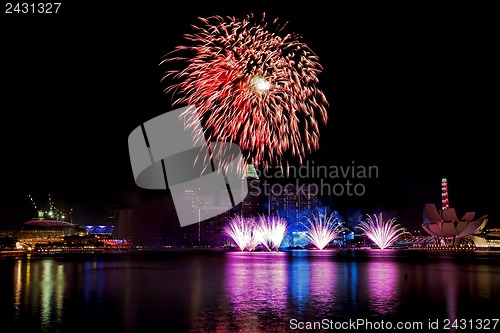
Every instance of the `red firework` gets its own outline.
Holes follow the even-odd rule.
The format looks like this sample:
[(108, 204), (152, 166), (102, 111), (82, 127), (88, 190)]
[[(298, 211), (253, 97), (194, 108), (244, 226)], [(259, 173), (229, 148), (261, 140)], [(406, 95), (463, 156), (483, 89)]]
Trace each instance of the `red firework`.
[(266, 22), (265, 13), (259, 21), (251, 14), (242, 19), (216, 16), (198, 19), (202, 22), (199, 26), (193, 25), (194, 32), (184, 36), (188, 43), (175, 48), (160, 64), (175, 61), (181, 61), (183, 69), (167, 70), (163, 79), (170, 78), (173, 83), (165, 89), (165, 93), (173, 93), (174, 105), (193, 105), (184, 114), (187, 120), (198, 118), (202, 121), (204, 133), (198, 134), (208, 141), (237, 143), (244, 151), (246, 162), (263, 167), (288, 164), (288, 158), (298, 158), (300, 164), (306, 154), (319, 149), (319, 122), (325, 124), (328, 118), (326, 109), (328, 103), (322, 91), (318, 89), (318, 76), (323, 69), (314, 53), (295, 33), (283, 34), (285, 25), (279, 25), (275, 19), (271, 24)]

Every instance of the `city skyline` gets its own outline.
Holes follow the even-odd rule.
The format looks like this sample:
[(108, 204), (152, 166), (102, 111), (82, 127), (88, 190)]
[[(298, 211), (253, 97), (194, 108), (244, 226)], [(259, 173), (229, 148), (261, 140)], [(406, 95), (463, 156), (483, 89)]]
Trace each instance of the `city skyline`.
[[(7, 51), (0, 56), (5, 84), (2, 108), (9, 115), (11, 124), (2, 132), (4, 185), (6, 197), (0, 205), (0, 229), (16, 227), (32, 214), (28, 195), (40, 197), (49, 193), (71, 203), (79, 220), (91, 219), (103, 205), (133, 198), (147, 216), (158, 213), (158, 220), (170, 219), (172, 224), (177, 223), (174, 211), (161, 211), (158, 207), (169, 201), (168, 191), (151, 193), (137, 188), (133, 179), (127, 147), (127, 138), (130, 131), (146, 120), (173, 109), (171, 101), (163, 92), (166, 82), (159, 82), (164, 73), (159, 65), (162, 57), (177, 45), (198, 16), (219, 15), (242, 15), (263, 12), (289, 22), (289, 28), (299, 33), (317, 55), (324, 69), (318, 81), (332, 105), (328, 108), (329, 120), (320, 130), (319, 150), (307, 156), (307, 160), (326, 167), (355, 164), (378, 166), (378, 178), (366, 179), (366, 194), (360, 197), (334, 196), (325, 204), (334, 209), (359, 209), (373, 214), (378, 209), (394, 212), (401, 224), (414, 228), (420, 225), (424, 204), (440, 201), (439, 182), (444, 177), (450, 181), (450, 202), (459, 212), (474, 211), (491, 216), (490, 226), (498, 226), (490, 181), (493, 177), (493, 165), (489, 159), (493, 150), (492, 91), (486, 79), (492, 67), (491, 49), (492, 21), (482, 20), (474, 24), (465, 22), (440, 7), (432, 11), (417, 9), (412, 17), (402, 10), (397, 17), (378, 7), (357, 8), (336, 4), (332, 10), (321, 9), (319, 5), (299, 9), (279, 4), (234, 4), (229, 2), (217, 8), (209, 5), (186, 9), (179, 15), (172, 15), (166, 6), (156, 5), (159, 20), (140, 27), (127, 25), (125, 16), (108, 19), (113, 9), (103, 6), (100, 13), (77, 12), (82, 8), (68, 7), (58, 19), (37, 21), (39, 32), (34, 35), (35, 22), (7, 17), (1, 31)], [(450, 10), (471, 17), (483, 11), (458, 6)], [(84, 13), (95, 19), (90, 27), (82, 19)], [(121, 28), (116, 34), (110, 35), (110, 22)], [(146, 9), (137, 11), (138, 16), (153, 15)], [(131, 13), (129, 8), (122, 7), (123, 14)], [(417, 14), (427, 18), (424, 24)]]
[(355, 3), (349, 2), (231, 1), (116, 3), (62, 2), (6, 3), (0, 14), (0, 82), (2, 199), (0, 203), (0, 306), (5, 332), (125, 332), (282, 332), (315, 330), (411, 331), (448, 330), (477, 331), (500, 328), (497, 303), (500, 296), (500, 225), (494, 157), (497, 102), (493, 84), (496, 72), (497, 9), (485, 3)]

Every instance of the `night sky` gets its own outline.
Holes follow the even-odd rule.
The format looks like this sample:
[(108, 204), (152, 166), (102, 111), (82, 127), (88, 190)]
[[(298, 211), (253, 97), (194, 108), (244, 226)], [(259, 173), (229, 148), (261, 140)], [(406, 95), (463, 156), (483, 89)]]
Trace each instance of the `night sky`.
[[(382, 210), (395, 213), (403, 227), (420, 228), (423, 204), (430, 202), (440, 205), (441, 177), (449, 178), (450, 205), (460, 214), (474, 210), (478, 216), (490, 213), (489, 227), (499, 227), (495, 192), (497, 177), (493, 172), (497, 151), (494, 133), (498, 102), (494, 95), (498, 54), (496, 50), (498, 25), (493, 9), (475, 4), (455, 5), (341, 5), (311, 1), (295, 5), (291, 2), (259, 1), (207, 2), (203, 5), (185, 1), (172, 6), (155, 4), (111, 5), (63, 2), (58, 15), (6, 14), (2, 8), (0, 35), (2, 46), (0, 54), (0, 105), (3, 117), (0, 135), (2, 147), (2, 199), (0, 203), (0, 230), (15, 227), (33, 216), (34, 212), (28, 194), (44, 206), (48, 192), (56, 200), (63, 200), (75, 208), (75, 221), (84, 224), (93, 219), (95, 209), (137, 193), (144, 214), (172, 216), (169, 223), (177, 225), (175, 214), (161, 201), (135, 186), (129, 159), (127, 141), (129, 133), (146, 120), (173, 109), (171, 100), (162, 93), (167, 84), (160, 82), (163, 72), (159, 64), (165, 54), (182, 42), (182, 35), (191, 31), (188, 25), (198, 23), (197, 16), (226, 15), (241, 17), (247, 14), (265, 12), (268, 17), (288, 21), (288, 29), (297, 32), (317, 55), (324, 69), (319, 84), (330, 103), (328, 124), (321, 127), (320, 150), (307, 158), (323, 165), (377, 165), (380, 176), (366, 183), (367, 194), (361, 198), (336, 198), (333, 203), (336, 209), (359, 208), (371, 214)], [(168, 196), (168, 191), (156, 192), (155, 196)]]

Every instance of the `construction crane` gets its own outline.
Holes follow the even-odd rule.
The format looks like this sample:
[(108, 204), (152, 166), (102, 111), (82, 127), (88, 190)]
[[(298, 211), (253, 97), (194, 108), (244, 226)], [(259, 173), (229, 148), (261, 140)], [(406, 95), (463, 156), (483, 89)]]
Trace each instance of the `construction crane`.
[[(32, 196), (30, 194), (29, 196), (30, 200), (38, 215), (38, 218), (41, 219), (47, 218), (60, 220), (60, 219), (64, 220), (66, 218), (65, 213), (58, 209), (55, 205), (49, 192), (48, 197), (49, 207), (48, 211), (44, 211), (43, 209), (39, 209), (36, 204)], [(72, 212), (73, 210), (71, 209), (68, 217), (71, 218)]]
[(38, 209), (32, 197), (31, 196), (30, 194), (29, 197), (36, 211), (38, 212)]

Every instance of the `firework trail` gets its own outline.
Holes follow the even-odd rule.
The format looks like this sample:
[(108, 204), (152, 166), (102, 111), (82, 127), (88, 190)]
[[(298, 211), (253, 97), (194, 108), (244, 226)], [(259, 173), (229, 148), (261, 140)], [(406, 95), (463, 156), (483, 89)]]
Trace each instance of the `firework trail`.
[(267, 216), (261, 215), (258, 219), (258, 227), (262, 236), (262, 244), (270, 251), (278, 251), (282, 241), (284, 238), (288, 230), (288, 225), (285, 219), (280, 217), (274, 216)]
[(246, 247), (245, 245), (246, 250), (250, 251), (254, 251), (257, 247), (259, 245), (262, 243), (264, 235), (263, 236), (263, 231), (259, 226), (255, 220), (254, 218), (246, 218), (246, 222), (249, 227), (247, 234), (246, 241)]
[(308, 224), (303, 224), (307, 230), (306, 236), (311, 243), (320, 250), (322, 250), (332, 241), (338, 237), (340, 233), (343, 229), (342, 225), (338, 223), (338, 220), (335, 216), (335, 212), (327, 215), (326, 208), (324, 214), (318, 213), (317, 215), (313, 215), (312, 219), (308, 217), (306, 217)]
[(379, 213), (379, 215), (373, 214), (373, 218), (369, 215), (367, 215), (366, 219), (359, 224), (356, 228), (363, 230), (365, 235), (369, 238), (378, 246), (382, 249), (389, 247), (396, 241), (404, 234), (407, 234), (406, 229), (395, 223), (397, 222), (396, 218), (392, 218), (386, 221), (383, 220), (382, 213)]
[(222, 232), (231, 238), (240, 251), (254, 251), (261, 243), (270, 251), (278, 251), (282, 241), (284, 238), (288, 229), (288, 226), (285, 219), (278, 217), (261, 215), (256, 219), (252, 217), (244, 217), (240, 215), (232, 217)]
[(159, 65), (181, 62), (180, 68), (167, 70), (162, 80), (168, 79), (174, 82), (165, 89), (165, 93), (172, 93), (174, 105), (189, 105), (183, 116), (188, 125), (196, 119), (201, 119), (204, 133), (196, 132), (197, 140), (234, 143), (239, 145), (245, 154), (246, 162), (262, 167), (273, 165), (288, 165), (288, 159), (295, 158), (301, 163), (305, 155), (319, 148), (319, 125), (328, 121), (326, 108), (328, 103), (322, 91), (318, 89), (318, 77), (323, 69), (314, 53), (297, 33), (284, 33), (285, 25), (278, 24), (278, 19), (268, 23), (264, 13), (259, 20), (252, 13), (243, 18), (213, 16), (208, 18), (199, 18), (202, 24), (192, 26), (194, 33), (184, 35), (187, 44), (176, 47)]
[(223, 233), (230, 237), (234, 242), (237, 247), (239, 247), (240, 251), (244, 251), (247, 246), (250, 242), (251, 236), (251, 225), (247, 221), (247, 219), (239, 215), (235, 215), (237, 216), (232, 217), (224, 229)]

